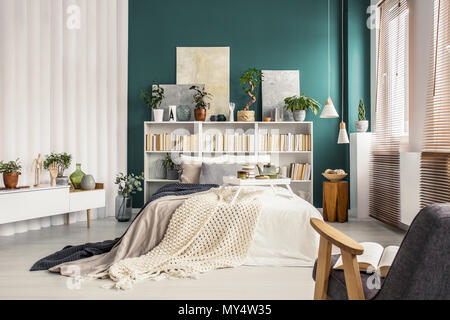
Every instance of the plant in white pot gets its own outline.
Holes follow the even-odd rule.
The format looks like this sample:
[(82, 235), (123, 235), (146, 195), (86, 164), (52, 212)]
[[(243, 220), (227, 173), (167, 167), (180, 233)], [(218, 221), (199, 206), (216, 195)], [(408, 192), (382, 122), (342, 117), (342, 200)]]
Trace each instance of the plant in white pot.
[(250, 111), (250, 107), (256, 102), (256, 97), (253, 93), (257, 86), (262, 82), (264, 78), (263, 73), (255, 68), (250, 69), (246, 70), (240, 79), (240, 83), (244, 92), (252, 99), (248, 104), (244, 106), (244, 110), (238, 111), (237, 118), (238, 121), (247, 122), (255, 122), (255, 111)]
[(303, 94), (300, 97), (296, 96), (286, 98), (284, 101), (286, 110), (291, 111), (293, 114), (295, 121), (301, 122), (305, 121), (306, 117), (307, 111), (310, 110), (316, 115), (317, 115), (321, 108), (321, 106), (319, 102), (313, 98), (307, 97)]
[(165, 90), (155, 81), (151, 88), (141, 91), (140, 97), (144, 102), (147, 106), (153, 110), (153, 120), (156, 122), (163, 122), (164, 110), (159, 108), (162, 102), (165, 97)]
[(358, 121), (355, 122), (355, 125), (357, 132), (362, 133), (364, 133), (368, 131), (369, 126), (369, 122), (366, 118), (366, 115), (365, 108), (363, 100), (360, 100), (359, 106), (358, 109)]
[(116, 219), (120, 222), (126, 222), (130, 220), (132, 215), (132, 195), (139, 191), (142, 191), (142, 182), (144, 178), (142, 174), (138, 176), (131, 174), (126, 175), (120, 172), (116, 177), (115, 183), (119, 186), (118, 190), (118, 194), (115, 200), (115, 215)]

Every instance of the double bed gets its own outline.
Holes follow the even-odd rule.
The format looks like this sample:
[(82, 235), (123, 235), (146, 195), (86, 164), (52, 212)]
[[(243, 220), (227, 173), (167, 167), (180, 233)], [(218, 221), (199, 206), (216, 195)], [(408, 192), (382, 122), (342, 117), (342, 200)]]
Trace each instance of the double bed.
[[(213, 193), (222, 193), (231, 194), (230, 199), (220, 199), (224, 206), (230, 206), (229, 201), (238, 188), (232, 187), (221, 187), (212, 185), (175, 184), (161, 188), (144, 207), (121, 238), (97, 244), (89, 244), (76, 247), (68, 247), (39, 261), (33, 266), (32, 271), (47, 269), (52, 272), (57, 272), (66, 276), (77, 274), (88, 277), (99, 278), (109, 277), (114, 280), (110, 269), (123, 261), (138, 260), (149, 254), (163, 242), (174, 214), (184, 207), (189, 199), (201, 199), (202, 194), (207, 196)], [(321, 214), (310, 203), (280, 187), (274, 189), (265, 187), (244, 187), (248, 204), (258, 203), (259, 210), (255, 224), (252, 228), (235, 229), (242, 233), (247, 233), (250, 241), (245, 251), (245, 257), (234, 263), (219, 264), (217, 268), (224, 267), (233, 267), (238, 265), (257, 266), (285, 266), (308, 267), (313, 266), (318, 251), (319, 237), (309, 224), (311, 218), (322, 219)], [(238, 206), (233, 214), (240, 214), (239, 201), (232, 206)], [(225, 232), (230, 226), (220, 226)], [(197, 212), (190, 212), (192, 218), (196, 216)], [(214, 246), (220, 245), (220, 238)], [(220, 225), (225, 221), (218, 220)], [(179, 263), (176, 269), (180, 269)]]

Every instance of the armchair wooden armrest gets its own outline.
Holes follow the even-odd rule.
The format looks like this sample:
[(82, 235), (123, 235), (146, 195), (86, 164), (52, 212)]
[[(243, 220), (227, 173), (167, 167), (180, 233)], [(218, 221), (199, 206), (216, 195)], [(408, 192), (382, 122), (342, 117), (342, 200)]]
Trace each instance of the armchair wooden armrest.
[(330, 226), (323, 221), (318, 219), (312, 218), (310, 222), (312, 226), (320, 235), (320, 242), (317, 266), (314, 300), (325, 300), (329, 297), (327, 296), (328, 288), (328, 284), (331, 266), (330, 267), (331, 259), (332, 245), (338, 247), (341, 251), (343, 262), (346, 285), (349, 300), (364, 300), (364, 294), (361, 279), (360, 271), (356, 256), (363, 254), (364, 250), (360, 244), (336, 229)]

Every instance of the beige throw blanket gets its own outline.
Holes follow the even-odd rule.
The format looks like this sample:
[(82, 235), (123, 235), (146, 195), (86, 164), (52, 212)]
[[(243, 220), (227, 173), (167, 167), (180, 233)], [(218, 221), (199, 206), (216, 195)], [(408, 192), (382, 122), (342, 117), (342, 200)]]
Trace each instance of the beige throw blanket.
[(246, 257), (252, 241), (254, 232), (261, 209), (259, 201), (254, 200), (259, 192), (254, 190), (243, 190), (235, 204), (230, 205), (237, 188), (220, 188), (188, 198), (174, 213), (161, 243), (147, 254), (139, 257), (122, 260), (112, 265), (104, 275), (107, 275), (116, 282), (115, 287), (121, 289), (130, 289), (135, 281), (151, 278), (157, 280), (163, 277), (194, 278), (201, 273), (216, 269), (233, 267), (241, 265)]

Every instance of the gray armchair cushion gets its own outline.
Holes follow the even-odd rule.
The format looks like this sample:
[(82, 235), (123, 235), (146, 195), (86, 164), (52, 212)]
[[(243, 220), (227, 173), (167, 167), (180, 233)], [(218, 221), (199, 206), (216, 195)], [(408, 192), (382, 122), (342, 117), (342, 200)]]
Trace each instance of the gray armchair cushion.
[[(328, 288), (328, 297), (333, 300), (348, 300), (344, 271), (340, 270), (334, 270), (333, 267), (341, 255), (332, 255), (331, 260), (331, 268), (329, 281)], [(367, 282), (372, 275), (368, 274), (364, 272), (361, 272), (361, 278), (363, 287), (364, 295), (366, 300), (370, 300), (374, 298), (378, 293), (380, 289), (371, 289), (367, 286)], [(313, 279), (316, 280), (317, 260), (313, 270)], [(381, 278), (380, 281), (382, 286), (385, 279)]]
[(213, 164), (203, 163), (202, 166), (200, 176), (200, 184), (212, 184), (223, 185), (223, 176), (237, 176), (237, 172), (242, 169), (242, 164)]
[[(385, 300), (450, 300), (450, 204), (433, 205), (425, 208), (418, 214), (405, 237), (386, 279), (381, 279), (382, 285), (378, 293), (373, 290), (369, 290), (365, 284), (369, 275), (361, 273), (364, 291), (366, 299)], [(332, 299), (341, 300), (347, 298), (344, 271), (331, 270), (328, 291), (328, 296)], [(332, 267), (337, 260), (339, 256), (332, 256)], [(316, 265), (312, 274), (315, 280)]]

